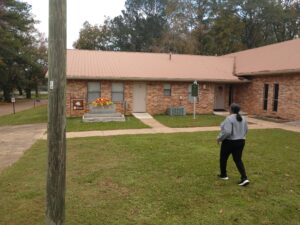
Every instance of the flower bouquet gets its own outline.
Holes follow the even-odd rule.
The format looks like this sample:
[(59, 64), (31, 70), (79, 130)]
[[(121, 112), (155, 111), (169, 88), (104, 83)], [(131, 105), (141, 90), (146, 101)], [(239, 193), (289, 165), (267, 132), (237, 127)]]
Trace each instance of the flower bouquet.
[(114, 113), (116, 110), (115, 106), (112, 101), (107, 98), (98, 98), (91, 102), (90, 107), (90, 112), (92, 113), (96, 113), (105, 114)]
[(104, 106), (108, 106), (113, 104), (114, 103), (107, 98), (98, 98), (96, 99), (93, 101), (92, 101), (91, 105), (95, 107), (101, 106), (100, 107)]

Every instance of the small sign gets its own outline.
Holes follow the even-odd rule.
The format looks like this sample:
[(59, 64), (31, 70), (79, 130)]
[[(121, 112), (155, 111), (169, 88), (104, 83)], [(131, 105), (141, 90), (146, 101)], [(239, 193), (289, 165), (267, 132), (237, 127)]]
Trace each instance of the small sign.
[(198, 95), (198, 85), (196, 81), (194, 81), (194, 83), (192, 85), (192, 95), (193, 97), (197, 97)]
[(84, 110), (84, 100), (82, 99), (73, 99), (72, 102), (73, 106), (73, 110)]
[(11, 99), (12, 104), (13, 103), (15, 103), (15, 98), (13, 96)]
[(54, 81), (50, 81), (49, 84), (49, 89), (52, 90), (54, 89)]

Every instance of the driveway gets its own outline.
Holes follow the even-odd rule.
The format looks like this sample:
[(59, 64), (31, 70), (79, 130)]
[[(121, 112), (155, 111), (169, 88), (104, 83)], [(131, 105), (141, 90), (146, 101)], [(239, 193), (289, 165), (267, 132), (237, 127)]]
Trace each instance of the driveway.
[(40, 139), (45, 132), (47, 125), (45, 124), (29, 124), (31, 125), (6, 126), (0, 127), (0, 172), (6, 167), (10, 166), (20, 158), (26, 150), (30, 148), (36, 140)]

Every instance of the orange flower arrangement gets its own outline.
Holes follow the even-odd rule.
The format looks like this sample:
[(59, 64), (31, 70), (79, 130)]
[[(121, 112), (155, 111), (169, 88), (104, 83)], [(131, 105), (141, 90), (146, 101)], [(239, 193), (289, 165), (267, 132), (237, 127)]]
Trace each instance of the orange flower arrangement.
[(106, 106), (111, 105), (114, 103), (107, 98), (98, 98), (94, 100), (91, 104), (96, 107), (97, 106)]

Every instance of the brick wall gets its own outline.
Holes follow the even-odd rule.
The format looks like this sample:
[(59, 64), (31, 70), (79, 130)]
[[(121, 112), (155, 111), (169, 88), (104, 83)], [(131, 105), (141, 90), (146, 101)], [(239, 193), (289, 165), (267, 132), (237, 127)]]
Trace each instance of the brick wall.
[[(156, 82), (146, 82), (146, 111), (151, 114), (162, 114), (166, 112), (168, 107), (184, 106), (188, 114), (189, 113), (193, 113), (193, 102), (190, 102), (188, 96), (188, 89), (190, 82)], [(81, 116), (84, 114), (84, 110), (74, 110), (72, 104), (72, 99), (84, 99), (85, 109), (88, 109), (87, 100), (87, 85), (88, 81), (84, 80), (67, 80), (67, 116)], [(200, 114), (211, 113), (214, 107), (214, 98), (215, 84), (211, 83), (199, 83), (199, 94), (196, 106), (196, 112)], [(124, 82), (124, 99), (127, 103), (126, 113), (124, 111), (125, 109), (122, 101), (115, 103), (118, 112), (129, 114), (131, 114), (133, 110), (133, 89), (134, 81), (113, 81), (116, 82)], [(111, 99), (111, 91), (112, 81), (99, 81), (101, 86), (101, 97), (105, 97)], [(164, 96), (163, 88), (165, 83), (171, 84), (171, 96)], [(225, 99), (227, 99), (227, 85), (225, 91)], [(227, 100), (225, 100), (225, 106), (226, 104)]]
[[(190, 102), (188, 97), (189, 87), (190, 83), (186, 82), (147, 82), (147, 112), (151, 114), (162, 114), (166, 112), (168, 107), (184, 106), (187, 113), (193, 113), (193, 102)], [(207, 113), (211, 113), (213, 109), (214, 101), (214, 84), (204, 83), (199, 83), (199, 95), (197, 99), (196, 110), (197, 113), (202, 114)], [(163, 88), (165, 83), (171, 84), (171, 96), (164, 96)]]
[(76, 99), (82, 99), (84, 103), (85, 108), (87, 108), (87, 81), (83, 81), (67, 80), (66, 103), (66, 110), (67, 116), (81, 116), (84, 114), (84, 110), (74, 110), (72, 102)]
[[(283, 118), (284, 119), (300, 119), (300, 74), (296, 74), (292, 75), (283, 74), (281, 75), (275, 75), (257, 76), (252, 78), (251, 83), (239, 85), (235, 85), (234, 97), (234, 101), (240, 104), (243, 110), (249, 114)], [(279, 95), (278, 108), (277, 112), (273, 112), (273, 108), (274, 86), (275, 82), (279, 84)], [(268, 106), (267, 110), (263, 110), (263, 104), (264, 84), (269, 84), (268, 101)]]

